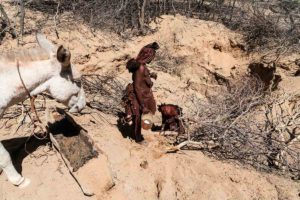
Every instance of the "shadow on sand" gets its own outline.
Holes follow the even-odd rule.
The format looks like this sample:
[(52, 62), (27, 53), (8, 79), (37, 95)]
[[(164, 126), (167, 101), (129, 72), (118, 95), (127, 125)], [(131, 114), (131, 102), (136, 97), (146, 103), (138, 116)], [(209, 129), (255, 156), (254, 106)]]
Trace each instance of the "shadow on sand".
[[(39, 140), (34, 137), (22, 137), (20, 138), (15, 138), (1, 141), (4, 146), (10, 154), (14, 165), (16, 169), (19, 173), (22, 173), (22, 164), (24, 159), (32, 153), (36, 151), (40, 146), (45, 146), (50, 141), (49, 138), (47, 138), (43, 140)], [(26, 144), (26, 151), (25, 148), (25, 142)]]

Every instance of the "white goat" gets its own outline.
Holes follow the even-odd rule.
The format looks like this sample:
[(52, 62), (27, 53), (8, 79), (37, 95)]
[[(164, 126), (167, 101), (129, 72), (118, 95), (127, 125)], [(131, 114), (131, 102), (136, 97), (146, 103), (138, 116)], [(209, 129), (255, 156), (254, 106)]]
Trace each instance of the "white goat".
[[(0, 56), (0, 120), (3, 115), (4, 111), (9, 107), (25, 100), (28, 96), (21, 80), (22, 79), (25, 85), (25, 86), (32, 96), (40, 94), (41, 92), (48, 91), (53, 98), (69, 107), (71, 112), (79, 112), (86, 106), (85, 94), (78, 80), (80, 80), (80, 74), (70, 62), (71, 56), (70, 52), (62, 46), (58, 47), (56, 52), (55, 46), (42, 35), (37, 33), (37, 40), (41, 49), (40, 53), (35, 50), (35, 56), (32, 50), (29, 54), (19, 53), (10, 54), (10, 56)], [(7, 176), (9, 181), (13, 184), (20, 187), (25, 187), (30, 184), (30, 180), (24, 177), (18, 173), (13, 165), (9, 154), (0, 141), (0, 171), (4, 171)], [(45, 52), (48, 58), (43, 60), (40, 59), (42, 54), (41, 52)], [(40, 60), (32, 60), (33, 56)], [(17, 62), (19, 62), (19, 67), (17, 67)]]

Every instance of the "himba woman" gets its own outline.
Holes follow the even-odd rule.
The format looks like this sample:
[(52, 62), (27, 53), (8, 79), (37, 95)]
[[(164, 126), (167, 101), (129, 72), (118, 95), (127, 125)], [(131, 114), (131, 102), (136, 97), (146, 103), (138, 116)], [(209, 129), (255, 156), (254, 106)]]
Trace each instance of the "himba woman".
[(159, 49), (159, 45), (155, 42), (147, 45), (143, 47), (140, 51), (138, 55), (135, 59), (130, 59), (127, 63), (126, 67), (132, 75), (133, 83), (128, 84), (125, 91), (125, 95), (123, 98), (125, 109), (126, 117), (126, 121), (129, 122), (132, 120), (133, 124), (135, 139), (136, 142), (141, 142), (143, 139), (141, 132), (141, 123), (142, 115), (150, 113), (154, 115), (156, 111), (156, 103), (151, 89), (153, 85), (151, 78), (157, 79), (157, 75), (154, 73), (150, 73), (150, 72), (146, 65), (150, 63), (154, 59), (155, 55), (157, 49)]

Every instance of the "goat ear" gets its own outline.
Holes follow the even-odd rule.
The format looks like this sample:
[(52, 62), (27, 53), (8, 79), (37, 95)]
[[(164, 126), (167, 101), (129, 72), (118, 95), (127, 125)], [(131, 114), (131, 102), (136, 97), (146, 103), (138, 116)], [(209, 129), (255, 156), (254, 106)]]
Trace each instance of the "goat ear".
[(70, 65), (71, 54), (69, 50), (64, 48), (63, 45), (60, 45), (58, 49), (57, 50), (57, 59), (61, 64), (62, 62), (62, 66), (65, 67), (69, 67)]

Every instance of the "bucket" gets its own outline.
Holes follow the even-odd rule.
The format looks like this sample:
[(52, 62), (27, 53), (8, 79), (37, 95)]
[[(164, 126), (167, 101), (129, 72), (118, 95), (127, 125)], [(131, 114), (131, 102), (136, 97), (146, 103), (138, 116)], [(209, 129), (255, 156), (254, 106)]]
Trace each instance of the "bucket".
[(143, 129), (146, 130), (148, 130), (152, 128), (153, 124), (153, 119), (152, 121), (153, 115), (151, 114), (145, 114), (147, 115), (143, 115), (142, 118), (142, 123), (141, 121), (142, 125), (141, 123)]

